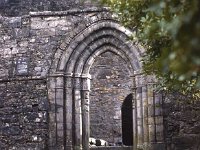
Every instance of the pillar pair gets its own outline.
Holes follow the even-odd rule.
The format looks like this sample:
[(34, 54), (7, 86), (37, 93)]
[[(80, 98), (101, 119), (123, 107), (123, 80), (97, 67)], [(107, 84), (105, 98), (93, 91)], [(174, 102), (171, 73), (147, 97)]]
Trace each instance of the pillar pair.
[(134, 137), (134, 150), (138, 148), (145, 149), (150, 149), (154, 150), (159, 149), (157, 150), (162, 149), (164, 150), (164, 139), (163, 124), (162, 103), (162, 93), (156, 90), (156, 83), (155, 79), (151, 76), (145, 76), (142, 74), (136, 74), (133, 78), (133, 96), (134, 94), (133, 103), (133, 115)]
[(89, 121), (89, 99), (90, 81), (90, 77), (86, 76), (80, 76), (74, 75), (75, 76), (70, 75), (58, 75), (49, 77), (50, 82), (48, 94), (49, 94), (50, 107), (49, 116), (49, 124), (50, 134), (49, 149), (79, 150), (83, 149), (84, 150), (89, 150), (89, 126), (90, 128)]

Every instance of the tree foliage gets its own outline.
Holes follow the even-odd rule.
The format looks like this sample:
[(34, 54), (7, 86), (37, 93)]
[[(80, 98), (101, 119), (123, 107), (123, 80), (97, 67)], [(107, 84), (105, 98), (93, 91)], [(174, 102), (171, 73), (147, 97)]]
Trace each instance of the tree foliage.
[(146, 48), (146, 54), (143, 60), (143, 69), (145, 73), (150, 74), (155, 74), (159, 80), (162, 86), (168, 89), (178, 90), (182, 90), (184, 92), (195, 90), (197, 94), (199, 94), (200, 82), (200, 13), (200, 2), (196, 0), (131, 0), (102, 0), (103, 4), (105, 4), (110, 7), (112, 11), (116, 14), (118, 19), (126, 26), (136, 30), (136, 36), (141, 44)]

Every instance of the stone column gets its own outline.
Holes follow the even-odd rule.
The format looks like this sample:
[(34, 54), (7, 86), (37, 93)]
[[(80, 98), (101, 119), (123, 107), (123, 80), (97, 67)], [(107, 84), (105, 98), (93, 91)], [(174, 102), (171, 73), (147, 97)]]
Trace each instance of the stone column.
[(132, 90), (133, 98), (132, 103), (133, 117), (133, 149), (136, 150), (137, 150), (137, 140), (138, 142), (137, 133), (137, 113), (136, 98), (136, 89), (135, 80), (135, 76), (133, 76), (133, 87), (132, 88), (133, 92)]
[(144, 141), (144, 130), (143, 126), (144, 128), (143, 123), (143, 108), (142, 93), (143, 79), (141, 74), (138, 74), (138, 76), (137, 74), (135, 78), (136, 82), (136, 105), (137, 109), (136, 107), (137, 111), (137, 137), (138, 141), (137, 142), (137, 146), (138, 148), (142, 148)]
[(147, 86), (145, 85), (143, 85), (142, 90), (142, 95), (143, 111), (143, 121), (144, 137), (144, 147), (148, 147), (149, 141), (149, 137), (148, 122), (148, 105), (147, 90)]
[(62, 145), (62, 149), (63, 147), (63, 142), (64, 144), (63, 137), (64, 137), (63, 132), (63, 111), (64, 113), (63, 108), (64, 104), (63, 91), (64, 93), (63, 87), (64, 89), (63, 80), (63, 76), (59, 76), (61, 77), (56, 77), (56, 81), (55, 96), (55, 107), (56, 117), (55, 115), (56, 119), (56, 127), (57, 141), (57, 145)]
[(66, 122), (66, 116), (68, 116), (66, 112), (66, 106), (69, 104), (66, 104), (66, 97), (67, 93), (66, 88), (66, 77), (61, 73), (59, 74), (55, 74), (51, 76), (50, 75), (48, 79), (49, 83), (49, 87), (48, 92), (50, 105), (49, 118), (49, 142), (49, 149), (66, 149), (66, 140), (67, 136), (66, 133), (66, 129), (67, 127), (65, 126)]
[(72, 134), (72, 80), (73, 82), (72, 77), (72, 76), (73, 75), (69, 74), (65, 77), (65, 102), (66, 100), (65, 105), (65, 112), (64, 116), (65, 120), (64, 122), (65, 130), (64, 134), (65, 144), (65, 150), (72, 150), (73, 146), (72, 148), (72, 139), (73, 141)]
[(142, 87), (137, 87), (136, 92), (136, 98), (137, 114), (137, 123), (138, 139), (138, 145), (139, 147), (143, 145), (143, 140), (144, 142), (143, 135), (144, 131), (143, 130), (143, 113), (142, 98)]
[(164, 138), (164, 134), (163, 119), (163, 111), (162, 106), (163, 100), (162, 93), (158, 91), (157, 91), (155, 92), (154, 93), (155, 105), (154, 109), (155, 107), (155, 126), (156, 142), (156, 147), (153, 148), (157, 150), (161, 149), (165, 149)]
[(149, 135), (149, 142), (151, 143), (155, 143), (156, 141), (156, 134), (155, 130), (156, 132), (155, 125), (155, 120), (154, 115), (155, 117), (155, 112), (154, 105), (155, 107), (154, 94), (154, 85), (152, 84), (148, 84), (148, 119)]
[[(135, 109), (134, 114), (136, 117), (136, 121), (134, 121), (134, 125), (136, 125), (136, 129), (134, 131), (134, 139), (137, 139), (137, 141), (134, 140), (134, 144), (136, 143), (137, 144), (137, 148), (150, 149), (155, 150), (165, 149), (164, 140), (163, 135), (164, 137), (163, 128), (163, 124), (162, 103), (162, 94), (159, 92), (155, 91), (156, 79), (152, 76), (145, 76), (142, 74), (135, 74), (135, 104), (136, 108)], [(135, 145), (134, 150), (136, 149)]]
[(56, 113), (55, 109), (56, 111), (55, 106), (56, 108), (55, 99), (55, 93), (56, 81), (55, 77), (49, 77), (48, 80), (48, 84), (49, 82), (48, 86), (49, 90), (48, 88), (48, 96), (50, 108), (49, 111), (49, 132), (50, 130), (49, 135), (49, 142), (48, 144), (50, 148), (54, 147), (56, 144)]
[(162, 92), (158, 91), (157, 86), (159, 83), (155, 77), (156, 76), (148, 76), (146, 77), (147, 81), (147, 89), (148, 111), (148, 119), (149, 143), (149, 149), (152, 150), (156, 150), (165, 149), (164, 138), (163, 126), (163, 122), (162, 103), (163, 99), (162, 94)]
[(73, 97), (73, 104), (72, 102), (73, 110), (73, 140), (74, 150), (81, 150), (82, 148), (82, 119), (81, 115), (82, 117), (81, 102), (81, 79), (79, 75), (75, 75), (74, 80)]
[(81, 102), (82, 112), (82, 127), (83, 133), (82, 131), (83, 135), (82, 138), (83, 150), (89, 150), (89, 140), (90, 132), (88, 131), (90, 131), (89, 127), (90, 129), (89, 113), (89, 98), (90, 82), (90, 78), (86, 77), (88, 76), (83, 76), (82, 79), (82, 92), (81, 96), (82, 95), (81, 99), (82, 103)]

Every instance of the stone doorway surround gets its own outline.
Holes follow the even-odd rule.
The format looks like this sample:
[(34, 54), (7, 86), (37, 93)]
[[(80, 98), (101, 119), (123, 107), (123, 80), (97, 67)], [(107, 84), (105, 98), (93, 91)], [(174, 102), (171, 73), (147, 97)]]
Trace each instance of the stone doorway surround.
[(154, 91), (152, 87), (155, 83), (155, 79), (152, 77), (147, 77), (141, 74), (141, 57), (146, 51), (138, 44), (128, 40), (132, 32), (119, 24), (116, 21), (107, 19), (108, 20), (99, 20), (90, 24), (89, 26), (75, 35), (72, 30), (73, 38), (67, 36), (56, 52), (54, 56), (53, 64), (49, 73), (48, 82), (48, 93), (50, 105), (49, 118), (49, 149), (81, 150), (79, 149), (89, 150), (89, 137), (90, 133), (89, 128), (89, 103), (90, 81), (91, 77), (89, 71), (96, 57), (97, 56), (107, 51), (110, 51), (118, 55), (124, 59), (128, 65), (131, 73), (132, 81), (133, 105), (133, 141), (134, 149), (147, 147), (155, 150), (160, 148), (164, 149), (163, 123), (162, 108), (162, 95)]

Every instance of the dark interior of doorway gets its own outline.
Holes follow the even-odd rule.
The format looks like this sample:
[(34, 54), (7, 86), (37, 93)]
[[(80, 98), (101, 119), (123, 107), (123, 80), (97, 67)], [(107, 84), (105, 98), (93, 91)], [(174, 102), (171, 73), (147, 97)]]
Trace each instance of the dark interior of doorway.
[(132, 101), (133, 97), (132, 94), (129, 94), (125, 99), (122, 105), (121, 111), (122, 113), (122, 139), (123, 145), (130, 146), (134, 145), (133, 144), (133, 118), (132, 105)]

